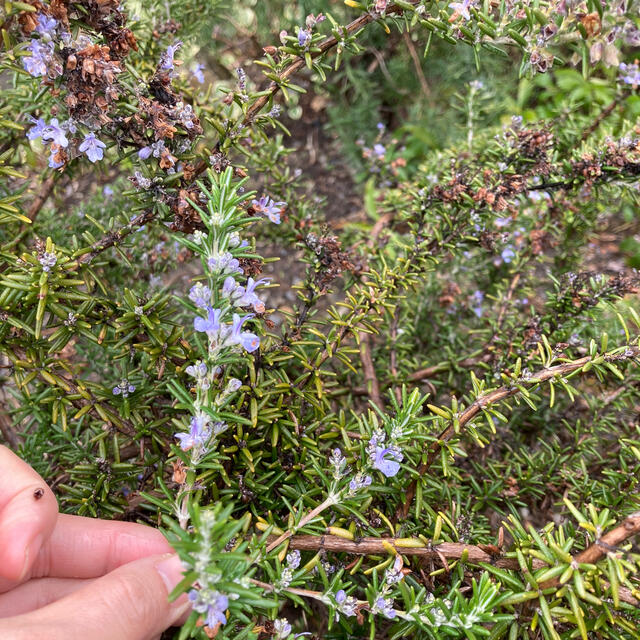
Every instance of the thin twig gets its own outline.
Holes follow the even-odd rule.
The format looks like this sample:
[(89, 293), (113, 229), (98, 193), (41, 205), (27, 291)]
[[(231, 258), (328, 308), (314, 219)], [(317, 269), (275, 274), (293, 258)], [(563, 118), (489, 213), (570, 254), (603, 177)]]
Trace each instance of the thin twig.
[(603, 109), (593, 122), (583, 133), (580, 139), (582, 143), (586, 140), (615, 109), (620, 103), (630, 95), (630, 91), (626, 90), (618, 95), (612, 102)]
[(43, 182), (41, 187), (40, 192), (33, 202), (26, 216), (33, 222), (49, 197), (56, 183), (62, 174), (58, 172), (54, 172)]
[[(280, 91), (281, 85), (305, 65), (305, 58), (299, 57), (280, 74), (278, 82), (273, 81), (262, 91), (267, 92), (255, 101), (247, 111), (243, 124), (247, 124), (251, 122), (256, 114), (266, 105), (273, 95)], [(343, 37), (357, 31), (380, 17), (374, 13), (365, 13), (342, 29)], [(319, 57), (339, 44), (339, 40), (333, 36), (326, 39), (320, 44), (316, 50), (310, 52), (312, 59)], [(404, 9), (394, 4), (386, 8), (386, 14), (389, 15), (397, 13), (402, 13)], [(410, 4), (418, 4), (418, 2), (414, 1)]]
[[(397, 380), (398, 375), (397, 362), (397, 352), (396, 347), (398, 331), (399, 317), (399, 308), (395, 308), (390, 328), (390, 341), (391, 345), (390, 350), (390, 373), (393, 380)], [(401, 401), (401, 392), (399, 387), (394, 384), (393, 389), (394, 394), (398, 403)]]
[(363, 373), (369, 397), (374, 404), (380, 408), (385, 407), (380, 393), (380, 386), (376, 374), (371, 352), (372, 342), (369, 334), (363, 331), (359, 332), (360, 351), (360, 357), (363, 369)]
[[(490, 405), (520, 393), (520, 388), (509, 385), (482, 394), (461, 413), (457, 416), (458, 420), (457, 429), (460, 430), (486, 407)], [(564, 376), (580, 369), (593, 360), (591, 356), (584, 357), (540, 370), (532, 375), (528, 380), (529, 383), (541, 383), (554, 378)], [(427, 451), (427, 459), (418, 469), (419, 476), (424, 475), (438, 456), (441, 448), (456, 432), (453, 421), (449, 421), (449, 423), (437, 437), (434, 443), (430, 445)], [(405, 501), (398, 514), (406, 518), (416, 490), (418, 480), (416, 478), (407, 488)], [(621, 360), (636, 357), (640, 354), (640, 348), (633, 346), (628, 346), (629, 355), (611, 356), (611, 360)]]
[(421, 62), (409, 33), (410, 32), (404, 32), (403, 37), (414, 65), (423, 94), (427, 97), (431, 97), (431, 92), (422, 68)]

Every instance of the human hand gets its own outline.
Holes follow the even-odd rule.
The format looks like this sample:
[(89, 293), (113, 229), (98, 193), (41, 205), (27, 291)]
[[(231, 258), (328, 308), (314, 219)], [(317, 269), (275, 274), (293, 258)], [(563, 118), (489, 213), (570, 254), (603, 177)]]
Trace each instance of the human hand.
[(144, 640), (158, 637), (162, 631), (184, 618), (189, 606), (184, 595), (171, 604), (167, 596), (183, 577), (181, 563), (161, 533), (153, 528), (133, 523), (109, 521), (59, 514), (55, 497), (41, 477), (8, 449), (0, 445), (0, 637), (4, 640), (86, 640)]

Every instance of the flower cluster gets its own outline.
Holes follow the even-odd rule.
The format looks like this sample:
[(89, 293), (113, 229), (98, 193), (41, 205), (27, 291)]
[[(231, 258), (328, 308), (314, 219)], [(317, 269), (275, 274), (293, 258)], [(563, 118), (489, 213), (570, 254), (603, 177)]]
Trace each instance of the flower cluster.
[[(57, 118), (52, 118), (48, 125), (43, 118), (36, 119), (32, 117), (31, 121), (33, 125), (26, 134), (30, 140), (40, 139), (50, 143), (50, 149), (49, 168), (61, 168), (68, 159), (68, 155), (65, 151), (69, 146), (68, 134), (73, 134), (77, 132), (77, 128), (73, 118), (61, 123)], [(81, 142), (76, 141), (78, 151), (85, 154), (92, 163), (103, 159), (106, 145), (96, 137), (93, 132), (88, 132)]]
[(631, 64), (621, 63), (619, 66), (619, 81), (636, 88), (640, 85), (640, 67), (638, 62)]
[(339, 612), (348, 617), (356, 615), (358, 604), (357, 600), (352, 596), (347, 595), (344, 589), (340, 589), (335, 593), (336, 611), (336, 622), (339, 618)]
[(188, 594), (188, 598), (194, 611), (204, 614), (204, 621), (207, 627), (214, 629), (227, 623), (227, 611), (229, 604), (229, 596), (220, 591), (217, 585), (222, 576), (219, 572), (210, 572), (212, 541), (212, 530), (215, 524), (215, 515), (210, 511), (205, 511), (201, 516), (200, 531), (201, 539), (198, 548), (193, 557), (194, 568), (198, 575), (198, 588), (191, 589)]
[(245, 286), (241, 286), (233, 277), (230, 276), (225, 279), (222, 290), (222, 296), (228, 299), (234, 306), (243, 307), (252, 307), (256, 313), (264, 313), (265, 309), (265, 303), (255, 294), (255, 289), (259, 286), (269, 283), (269, 278), (264, 278), (255, 280), (251, 277), (248, 278)]
[(112, 391), (113, 395), (120, 395), (124, 398), (126, 398), (131, 394), (135, 392), (136, 387), (132, 384), (124, 377), (119, 384), (114, 387)]
[(293, 579), (295, 570), (299, 568), (301, 559), (301, 554), (297, 549), (288, 553), (286, 557), (286, 564), (282, 571), (280, 577), (275, 584), (276, 590), (283, 590), (289, 587)]
[(210, 386), (211, 382), (208, 373), (208, 368), (205, 362), (199, 360), (192, 365), (186, 366), (185, 372), (190, 376), (196, 379), (196, 385), (205, 392)]
[(206, 626), (212, 629), (216, 628), (220, 624), (224, 624), (227, 622), (226, 611), (230, 602), (227, 596), (215, 590), (207, 588), (202, 588), (198, 590), (193, 589), (189, 592), (188, 597), (193, 609), (199, 613), (205, 614), (204, 619)]
[(231, 324), (221, 322), (222, 310), (207, 306), (207, 317), (203, 318), (199, 316), (194, 319), (194, 327), (197, 332), (206, 333), (209, 339), (209, 347), (210, 353), (216, 352), (226, 347), (233, 347), (239, 345), (249, 352), (255, 351), (260, 346), (260, 340), (258, 336), (251, 332), (242, 330), (243, 325), (248, 319), (253, 317), (253, 314), (248, 314), (242, 317), (237, 314), (233, 314), (233, 319)]
[(23, 57), (22, 62), (25, 70), (34, 77), (45, 77), (51, 79), (62, 74), (62, 65), (55, 55), (55, 44), (52, 39), (55, 37), (58, 24), (57, 20), (44, 14), (38, 14), (35, 32), (39, 37), (31, 39), (28, 48), (30, 55)]
[(57, 256), (52, 252), (44, 252), (39, 259), (40, 264), (42, 265), (42, 270), (45, 272), (49, 272), (56, 265), (57, 261)]

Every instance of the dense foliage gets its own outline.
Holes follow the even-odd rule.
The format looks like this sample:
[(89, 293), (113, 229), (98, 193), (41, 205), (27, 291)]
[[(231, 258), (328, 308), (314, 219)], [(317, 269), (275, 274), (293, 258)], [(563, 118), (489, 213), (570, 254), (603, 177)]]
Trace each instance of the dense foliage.
[(163, 528), (186, 565), (180, 592), (188, 591), (195, 611), (175, 638), (289, 638), (305, 632), (322, 638), (638, 638), (640, 628), (640, 471), (638, 274), (639, 238), (640, 116), (640, 9), (636, 0), (299, 1), (243, 1), (7, 0), (0, 16), (0, 334), (1, 438), (47, 478), (65, 512), (140, 521)]

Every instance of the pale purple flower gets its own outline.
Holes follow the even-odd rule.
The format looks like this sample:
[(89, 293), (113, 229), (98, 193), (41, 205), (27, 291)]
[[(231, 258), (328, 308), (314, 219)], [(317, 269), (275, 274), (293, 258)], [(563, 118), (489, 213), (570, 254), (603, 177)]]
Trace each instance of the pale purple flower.
[(46, 127), (47, 127), (46, 122), (41, 118), (36, 119), (30, 116), (30, 121), (35, 125), (30, 128), (26, 135), (29, 140), (33, 140), (42, 137)]
[(138, 152), (138, 157), (144, 160), (148, 159), (152, 155), (157, 158), (160, 158), (162, 154), (165, 149), (165, 144), (164, 140), (160, 140), (155, 142), (148, 146), (142, 147)]
[(619, 69), (620, 75), (619, 80), (624, 83), (633, 86), (640, 86), (640, 68), (638, 63), (630, 64), (622, 63), (619, 65)]
[(48, 125), (42, 128), (42, 139), (46, 141), (50, 141), (64, 148), (68, 147), (68, 140), (65, 131), (59, 123), (57, 118), (53, 118)]
[(370, 486), (372, 482), (372, 478), (368, 475), (363, 474), (362, 472), (358, 472), (350, 482), (349, 485), (350, 494), (354, 494), (363, 487)]
[(126, 398), (135, 391), (136, 387), (132, 384), (125, 378), (118, 385), (114, 387), (112, 391), (113, 395), (122, 395), (123, 398)]
[(25, 70), (34, 77), (39, 77), (46, 76), (54, 53), (54, 44), (51, 42), (44, 42), (43, 40), (33, 39), (28, 48), (32, 55), (22, 58), (22, 63)]
[(326, 20), (326, 16), (321, 13), (317, 15), (310, 14), (306, 16), (305, 23), (308, 29), (312, 29), (318, 24)]
[(248, 314), (241, 318), (238, 314), (233, 314), (233, 322), (228, 340), (230, 344), (239, 344), (247, 351), (251, 353), (259, 347), (260, 343), (260, 338), (256, 335), (250, 332), (243, 332), (242, 327), (245, 321), (250, 318), (253, 317), (252, 314)]
[(244, 294), (244, 287), (240, 286), (234, 278), (233, 276), (228, 276), (225, 280), (221, 292), (224, 298), (230, 298), (234, 304), (238, 304), (240, 299)]
[(506, 216), (508, 217), (500, 217), (495, 219), (494, 222), (495, 225), (500, 228), (504, 227), (510, 224), (513, 220), (510, 216)]
[(402, 571), (403, 565), (402, 555), (398, 554), (395, 558), (393, 566), (386, 571), (384, 580), (387, 585), (392, 585), (398, 583), (405, 577)]
[(263, 196), (258, 199), (252, 200), (252, 206), (256, 212), (266, 215), (270, 220), (276, 224), (280, 224), (280, 213), (283, 208), (286, 207), (287, 202), (274, 202), (269, 196)]
[(194, 329), (199, 332), (204, 332), (210, 335), (214, 334), (220, 331), (221, 326), (220, 322), (220, 318), (222, 311), (219, 309), (215, 309), (208, 305), (207, 310), (208, 314), (206, 319), (198, 316), (194, 320)]
[(226, 252), (221, 254), (216, 254), (210, 257), (207, 261), (208, 268), (213, 272), (234, 273), (243, 273), (243, 272), (238, 259), (234, 258), (230, 252)]
[(187, 129), (192, 129), (196, 125), (197, 117), (191, 105), (179, 102), (173, 112), (173, 116)]
[(516, 255), (514, 250), (510, 247), (506, 247), (501, 253), (501, 257), (502, 261), (506, 263), (510, 263)]
[(386, 148), (382, 144), (376, 143), (373, 148), (373, 151), (379, 159), (383, 159), (386, 152)]
[(228, 382), (225, 391), (226, 394), (234, 393), (242, 386), (242, 382), (236, 378), (231, 378)]
[(255, 293), (256, 286), (257, 287), (264, 284), (268, 284), (270, 280), (267, 278), (262, 278), (256, 281), (251, 277), (249, 277), (244, 289), (244, 292), (241, 298), (239, 298), (238, 303), (241, 306), (253, 306), (255, 313), (263, 313), (265, 310), (265, 306), (263, 302)]
[(482, 303), (484, 299), (484, 294), (481, 290), (476, 290), (471, 297), (472, 305), (472, 309), (475, 315), (479, 318), (482, 316), (483, 312), (482, 307)]
[(379, 613), (383, 614), (386, 618), (392, 619), (396, 617), (396, 613), (391, 599), (380, 597), (378, 597), (375, 602), (373, 607), (371, 608), (372, 613)]
[(469, 8), (473, 0), (462, 0), (462, 2), (451, 2), (448, 6), (452, 9), (466, 21), (470, 20), (471, 17), (469, 12)]
[(246, 73), (242, 67), (239, 67), (235, 70), (238, 77), (238, 88), (240, 92), (246, 92), (246, 82), (247, 78)]
[(329, 458), (329, 463), (333, 470), (333, 477), (337, 480), (341, 478), (343, 474), (343, 469), (346, 464), (346, 459), (339, 448), (335, 448), (332, 452), (332, 454)]
[(209, 419), (205, 414), (200, 414), (191, 418), (189, 431), (186, 433), (177, 433), (173, 436), (179, 440), (180, 446), (183, 451), (187, 451), (191, 449), (201, 450), (205, 447), (211, 436), (211, 431), (209, 427)]
[(197, 81), (202, 85), (205, 81), (204, 73), (203, 72), (205, 68), (204, 64), (199, 63), (194, 66), (192, 70), (192, 74)]
[(166, 51), (162, 56), (160, 65), (162, 69), (168, 70), (172, 70), (174, 67), (174, 57), (179, 48), (182, 46), (182, 42), (177, 41), (172, 45), (168, 46)]
[(190, 376), (196, 379), (196, 381), (200, 388), (205, 390), (209, 388), (210, 384), (209, 380), (207, 376), (208, 370), (207, 366), (203, 361), (198, 360), (192, 365), (186, 366), (185, 372)]
[(40, 14), (36, 17), (38, 18), (38, 23), (35, 29), (40, 35), (45, 36), (52, 37), (52, 33), (55, 29), (57, 25), (57, 20), (51, 17), (44, 14)]
[(308, 49), (309, 45), (311, 41), (311, 32), (306, 29), (298, 28), (298, 43), (301, 48)]
[(294, 550), (286, 555), (286, 560), (288, 567), (294, 570), (299, 568), (301, 560), (301, 555), (299, 550)]
[(44, 252), (42, 256), (38, 259), (41, 264), (44, 272), (50, 272), (51, 268), (54, 267), (57, 262), (57, 258), (55, 254), (51, 252)]
[(104, 155), (105, 144), (97, 138), (93, 132), (86, 135), (82, 143), (79, 145), (78, 150), (86, 154), (89, 160), (93, 163), (103, 159)]
[[(339, 612), (348, 617), (356, 615), (357, 607), (357, 601), (353, 596), (348, 596), (344, 590), (340, 589), (335, 595), (337, 607), (336, 607)], [(340, 618), (336, 613), (336, 619)]]
[(379, 470), (387, 477), (391, 477), (396, 476), (400, 468), (400, 463), (403, 459), (403, 455), (397, 447), (388, 447), (384, 448), (380, 446), (376, 446), (372, 461), (373, 467)]
[(227, 619), (225, 613), (228, 608), (228, 597), (221, 593), (207, 588), (203, 588), (199, 590), (192, 589), (189, 593), (188, 596), (194, 610), (200, 613), (205, 613), (205, 625), (213, 629), (219, 624), (226, 624)]
[(275, 635), (275, 640), (286, 640), (292, 632), (292, 627), (286, 618), (285, 618), (275, 620), (273, 624), (273, 628)]
[(211, 299), (211, 290), (208, 286), (204, 285), (200, 282), (198, 282), (190, 289), (189, 298), (198, 308), (206, 309), (210, 305)]
[(185, 372), (189, 375), (195, 378), (199, 378), (205, 376), (207, 373), (207, 365), (202, 361), (197, 361), (194, 365), (190, 365), (186, 367)]

